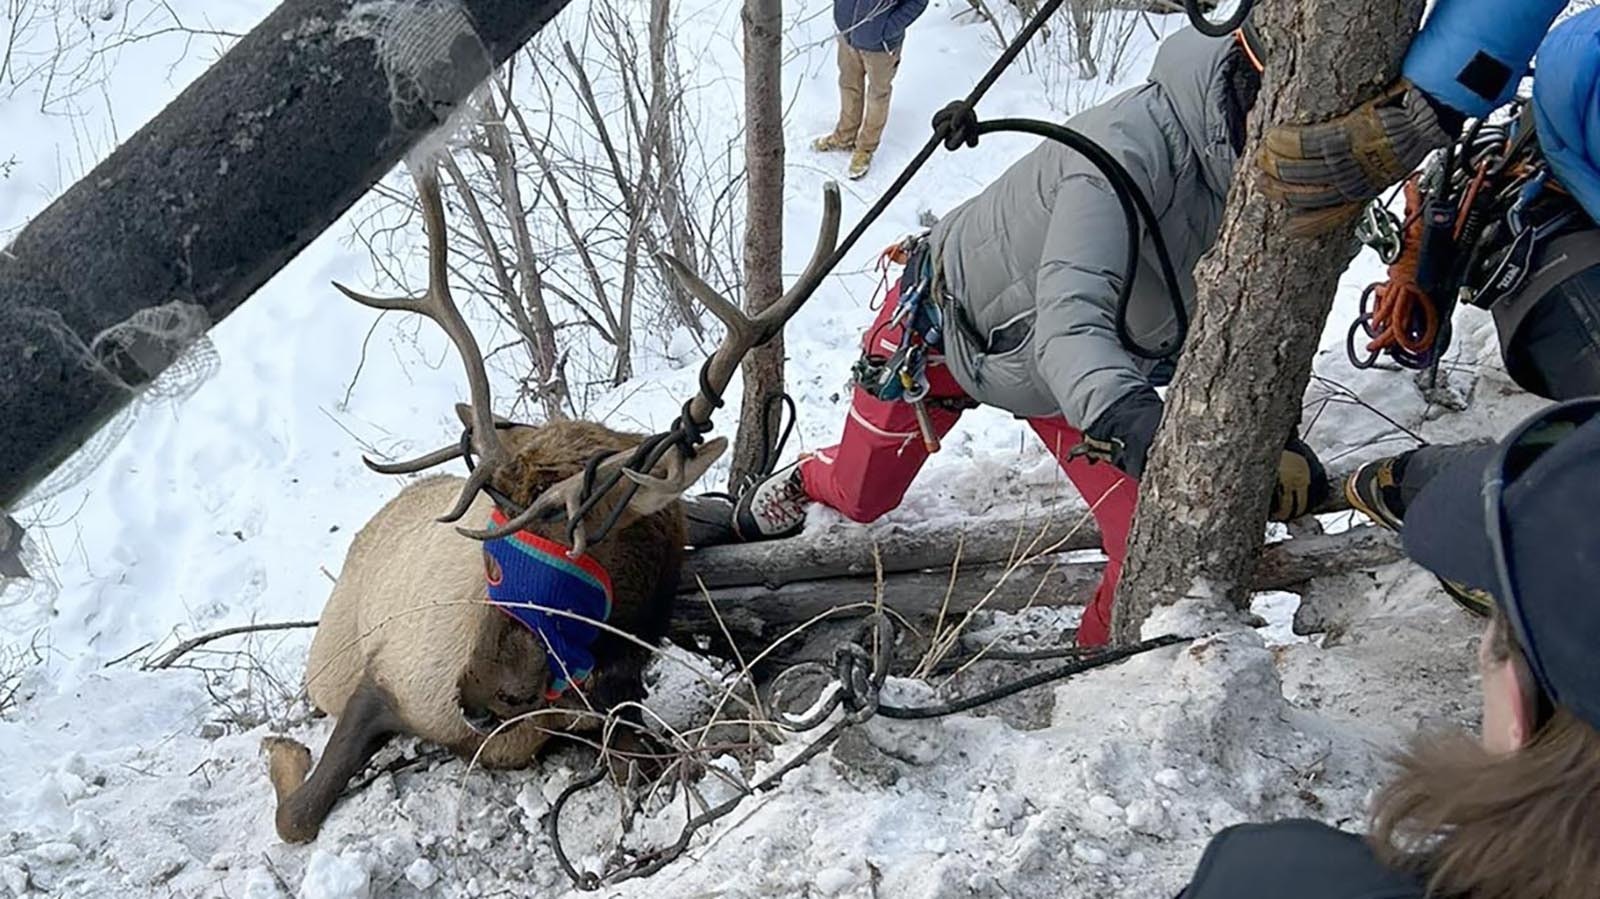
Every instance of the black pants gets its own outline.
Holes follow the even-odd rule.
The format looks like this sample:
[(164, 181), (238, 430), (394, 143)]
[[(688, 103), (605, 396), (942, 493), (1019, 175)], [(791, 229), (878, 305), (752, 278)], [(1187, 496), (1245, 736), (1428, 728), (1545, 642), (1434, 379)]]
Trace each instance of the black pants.
[[(1600, 395), (1600, 295), (1589, 291), (1573, 291), (1564, 296), (1548, 298), (1526, 323), (1516, 349), (1532, 380), (1537, 380), (1538, 385), (1527, 384), (1536, 394), (1558, 401)], [(1486, 466), (1492, 454), (1492, 441), (1481, 441), (1461, 444), (1426, 446), (1403, 455), (1397, 465), (1401, 507), (1395, 511), (1403, 516), (1405, 508), (1431, 479), (1448, 466), (1478, 456), (1476, 461), (1462, 463)]]
[(1525, 388), (1538, 395), (1557, 401), (1600, 395), (1600, 273), (1586, 273), (1570, 280), (1542, 299), (1520, 327), (1505, 355), (1507, 367)]

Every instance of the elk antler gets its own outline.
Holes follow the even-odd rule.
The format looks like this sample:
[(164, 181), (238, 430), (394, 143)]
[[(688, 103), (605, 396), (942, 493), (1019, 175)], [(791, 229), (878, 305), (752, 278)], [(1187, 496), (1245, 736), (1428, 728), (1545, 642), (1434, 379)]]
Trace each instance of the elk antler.
[[(756, 315), (748, 316), (669, 253), (656, 254), (683, 286), (726, 326), (726, 336), (701, 370), (700, 389), (685, 407), (686, 422), (678, 424), (684, 436), (693, 436), (710, 426), (712, 411), (722, 404), (722, 396), (745, 355), (774, 338), (827, 275), (826, 264), (837, 247), (841, 205), (838, 184), (829, 181), (824, 188), (823, 215), (812, 257), (797, 281), (783, 296)], [(520, 514), (499, 529), (464, 533), (482, 539), (492, 539), (525, 527), (530, 522), (561, 508), (569, 521), (573, 556), (583, 553), (587, 541), (580, 518), (594, 506), (598, 496), (627, 477), (630, 494), (642, 486), (653, 491), (681, 493), (689, 489), (704, 467), (686, 465), (686, 455), (695, 451), (681, 439), (646, 456), (642, 472), (628, 464), (639, 453), (632, 449), (607, 456), (594, 467), (592, 478), (579, 473), (546, 489)], [(698, 452), (721, 453), (727, 442), (720, 439), (706, 443)], [(665, 461), (665, 477), (650, 474), (656, 463)], [(592, 494), (585, 483), (597, 486)]]
[[(496, 430), (487, 375), (480, 348), (454, 302), (448, 284), (448, 232), (436, 167), (431, 165), (414, 175), (428, 240), (429, 282), (426, 293), (420, 297), (382, 298), (358, 293), (335, 281), (334, 286), (351, 299), (374, 309), (421, 313), (438, 324), (455, 345), (465, 367), (470, 391), (472, 417), (471, 444), (479, 459), (454, 506), (437, 520), (447, 523), (459, 520), (507, 456)], [(465, 447), (457, 444), (402, 463), (378, 463), (364, 457), (367, 466), (381, 473), (392, 474), (417, 472), (463, 455)]]

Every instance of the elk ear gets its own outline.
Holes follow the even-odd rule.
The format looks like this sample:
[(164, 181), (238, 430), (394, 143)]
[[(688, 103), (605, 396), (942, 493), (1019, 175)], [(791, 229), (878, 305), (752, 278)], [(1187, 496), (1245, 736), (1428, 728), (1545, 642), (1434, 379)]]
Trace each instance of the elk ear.
[[(625, 475), (641, 486), (629, 504), (629, 511), (641, 516), (653, 514), (674, 504), (720, 457), (727, 450), (728, 440), (720, 437), (703, 443), (693, 457), (679, 465), (668, 464), (666, 477), (661, 477), (625, 470)], [(676, 459), (676, 455), (669, 455), (669, 459)]]
[[(473, 427), (474, 421), (472, 408), (469, 404), (463, 403), (456, 403), (454, 408), (464, 428), (469, 428)], [(504, 426), (514, 424), (496, 413), (493, 418), (497, 425)]]

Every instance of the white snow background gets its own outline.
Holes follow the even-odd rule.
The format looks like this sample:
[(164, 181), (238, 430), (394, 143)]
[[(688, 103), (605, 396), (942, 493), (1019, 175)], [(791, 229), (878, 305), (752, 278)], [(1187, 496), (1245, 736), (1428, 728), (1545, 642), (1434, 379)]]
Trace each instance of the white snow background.
[[(404, 483), (362, 466), (364, 448), (401, 456), (454, 438), (453, 402), (467, 398), (458, 363), (433, 329), (360, 308), (334, 293), (328, 282), (374, 283), (347, 215), (210, 335), (220, 366), (182, 400), (145, 397), (107, 430), (108, 454), (76, 484), (12, 510), (28, 528), (42, 580), (9, 584), (0, 596), (0, 659), (22, 674), (16, 705), (0, 721), (0, 896), (368, 897), (561, 895), (565, 890), (541, 827), (550, 800), (589, 760), (563, 751), (522, 772), (484, 774), (451, 759), (384, 776), (336, 808), (315, 844), (289, 847), (277, 840), (260, 744), (298, 686), (310, 632), (294, 631), (216, 646), (237, 670), (141, 672), (138, 663), (188, 635), (236, 623), (316, 618), (354, 530)], [(1473, 722), (1471, 646), (1476, 631), (1414, 566), (1403, 563), (1312, 583), (1304, 597), (1278, 594), (1257, 603), (1273, 626), (1163, 651), (1051, 688), (1020, 712), (916, 724), (872, 722), (850, 748), (824, 754), (698, 837), (685, 857), (652, 878), (605, 889), (604, 896), (1173, 897), (1215, 829), (1244, 820), (1299, 814), (1357, 828), (1388, 749), (1423, 724)], [(136, 15), (179, 15), (190, 28), (244, 33), (271, 10), (270, 0), (49, 2), (50, 27), (27, 29), (12, 57), (35, 61), (65, 39), (106, 77), (43, 102), (39, 83), (0, 82), (0, 234), (10, 235), (154, 114), (227, 47), (228, 37), (172, 33), (107, 48), (108, 25)], [(1504, 378), (1485, 315), (1461, 311), (1450, 383), (1471, 400), (1463, 413), (1426, 402), (1405, 372), (1352, 370), (1341, 348), (1360, 288), (1383, 272), (1365, 251), (1343, 281), (1306, 406), (1307, 439), (1330, 461), (1409, 448), (1408, 429), (1436, 441), (1500, 433), (1534, 404)], [(801, 416), (790, 454), (833, 441), (845, 413), (848, 374), (876, 281), (870, 267), (878, 249), (975, 192), (1031, 145), (1031, 139), (986, 138), (980, 148), (939, 155), (788, 328), (788, 376)], [(1021, 425), (995, 409), (970, 413), (888, 522), (946, 521), (953, 536), (1019, 496), (1043, 502), (1061, 491), (1059, 471)], [(888, 133), (871, 176), (843, 186), (848, 227), (923, 142), (932, 112), (965, 92), (998, 52), (990, 26), (971, 22), (960, 0), (935, 0), (909, 34)], [(841, 176), (842, 158), (811, 153), (809, 139), (831, 128), (836, 101), (828, 4), (791, 4), (787, 33), (786, 269), (797, 273), (811, 251), (822, 181)], [(681, 57), (699, 85), (704, 128), (735, 134), (741, 77), (737, 4), (696, 3), (677, 10)], [(672, 334), (639, 335), (638, 377), (593, 407), (613, 426), (649, 431), (665, 426), (694, 387), (698, 358), (681, 358)], [(1143, 78), (1156, 38), (1180, 22), (1159, 16), (1138, 31), (1116, 83), (1074, 84), (1015, 66), (983, 101), (981, 114), (1055, 116)], [(617, 797), (601, 787), (567, 810), (566, 840), (580, 865), (597, 866), (618, 834)], [(1070, 612), (988, 619), (988, 633), (1035, 641), (1070, 623)], [(675, 836), (682, 802), (638, 822), (630, 846), (660, 845)], [(652, 704), (692, 710), (686, 679), (660, 669)], [(1294, 638), (1287, 623), (1301, 601), (1322, 621), (1313, 640)], [(318, 752), (331, 724), (299, 722), (291, 733)], [(811, 528), (840, 526), (835, 515), (815, 514)]]

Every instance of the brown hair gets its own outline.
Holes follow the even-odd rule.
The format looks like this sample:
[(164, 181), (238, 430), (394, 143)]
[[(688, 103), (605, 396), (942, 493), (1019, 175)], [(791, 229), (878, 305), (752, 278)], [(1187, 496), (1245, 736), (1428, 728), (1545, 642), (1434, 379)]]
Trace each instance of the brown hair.
[[(1427, 882), (1429, 896), (1480, 899), (1592, 899), (1600, 890), (1600, 731), (1557, 706), (1526, 747), (1505, 755), (1491, 754), (1467, 733), (1419, 737), (1398, 759), (1399, 775), (1380, 792), (1372, 811), (1371, 842), (1387, 865), (1415, 872)], [(1533, 685), (1521, 651), (1497, 614), (1485, 637), (1490, 658), (1513, 662), (1520, 684)]]

